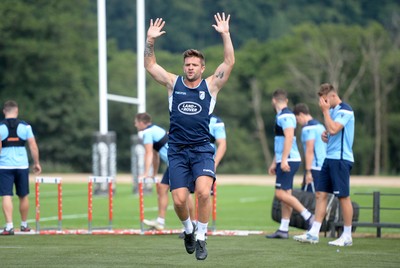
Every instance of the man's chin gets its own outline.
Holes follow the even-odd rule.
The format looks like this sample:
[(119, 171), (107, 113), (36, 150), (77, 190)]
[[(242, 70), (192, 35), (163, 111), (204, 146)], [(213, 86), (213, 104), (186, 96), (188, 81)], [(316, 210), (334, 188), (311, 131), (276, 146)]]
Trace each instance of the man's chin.
[(191, 75), (187, 75), (186, 73), (186, 80), (190, 81), (191, 82), (195, 81), (199, 78), (197, 76)]

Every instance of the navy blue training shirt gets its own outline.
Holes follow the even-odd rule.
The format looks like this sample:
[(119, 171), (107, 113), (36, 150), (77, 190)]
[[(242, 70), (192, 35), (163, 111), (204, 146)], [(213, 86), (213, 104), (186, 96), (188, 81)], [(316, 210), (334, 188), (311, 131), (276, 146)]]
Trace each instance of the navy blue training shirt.
[(169, 135), (169, 144), (174, 145), (194, 145), (205, 144), (210, 141), (209, 132), (209, 127), (210, 115), (213, 111), (215, 104), (215, 100), (210, 94), (207, 83), (203, 78), (198, 86), (194, 88), (187, 87), (184, 83), (184, 79), (182, 76), (178, 76), (175, 82), (172, 94), (169, 98), (170, 124)]

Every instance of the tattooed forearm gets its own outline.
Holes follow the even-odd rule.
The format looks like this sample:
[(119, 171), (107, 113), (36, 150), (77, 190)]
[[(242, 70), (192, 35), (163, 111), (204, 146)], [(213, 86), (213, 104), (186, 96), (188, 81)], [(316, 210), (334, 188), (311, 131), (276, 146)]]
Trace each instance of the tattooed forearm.
[(220, 72), (215, 76), (218, 78), (222, 79), (224, 76), (224, 72)]
[(154, 54), (154, 44), (147, 42), (146, 43), (144, 53), (144, 57), (152, 57)]

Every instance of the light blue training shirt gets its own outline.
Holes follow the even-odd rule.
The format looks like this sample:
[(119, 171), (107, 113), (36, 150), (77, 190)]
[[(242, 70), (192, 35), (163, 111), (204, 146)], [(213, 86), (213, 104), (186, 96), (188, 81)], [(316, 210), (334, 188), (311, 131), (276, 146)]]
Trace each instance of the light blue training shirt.
[(225, 126), (224, 122), (218, 117), (211, 113), (209, 127), (210, 138), (210, 142), (213, 147), (216, 148), (215, 141), (218, 139), (226, 139), (226, 135)]
[(307, 141), (314, 140), (314, 157), (312, 163), (312, 170), (321, 170), (322, 165), (324, 160), (326, 156), (327, 144), (322, 140), (321, 136), (325, 129), (325, 127), (317, 120), (313, 119), (309, 121), (308, 120), (307, 124), (302, 127), (301, 139), (304, 150), (305, 153), (306, 149), (306, 145)]
[(354, 113), (350, 105), (343, 102), (338, 105), (330, 110), (330, 115), (333, 121), (337, 122), (343, 126), (343, 129), (338, 133), (334, 135), (329, 135), (328, 138), (327, 150), (327, 154), (326, 158), (331, 159), (335, 159), (346, 160), (354, 163), (354, 158), (352, 148), (353, 143), (354, 139), (355, 129), (355, 118)]
[[(287, 128), (294, 128), (295, 130), (297, 124), (296, 119), (294, 113), (290, 109), (286, 107), (276, 114), (276, 118), (275, 129), (274, 148), (276, 163), (280, 163), (282, 160), (282, 155), (284, 147), (284, 139), (285, 141), (284, 130)], [(294, 134), (293, 138), (292, 145), (288, 158), (288, 162), (301, 162), (301, 157), (298, 149), (296, 140), (296, 136)]]
[[(13, 146), (11, 147), (4, 147), (1, 149), (0, 160), (0, 169), (24, 169), (29, 168), (29, 163), (28, 158), (27, 151), (25, 146)], [(27, 140), (30, 138), (34, 137), (34, 135), (31, 126), (23, 121), (21, 121), (17, 127), (17, 134), (19, 138), (23, 140)], [(9, 132), (8, 127), (4, 124), (0, 124), (0, 136), (2, 141), (8, 138)]]
[[(143, 139), (143, 144), (155, 144), (163, 139), (167, 133), (164, 129), (156, 125), (152, 124), (142, 131)], [(168, 143), (165, 143), (159, 150), (158, 152), (162, 161), (166, 163), (168, 166)]]

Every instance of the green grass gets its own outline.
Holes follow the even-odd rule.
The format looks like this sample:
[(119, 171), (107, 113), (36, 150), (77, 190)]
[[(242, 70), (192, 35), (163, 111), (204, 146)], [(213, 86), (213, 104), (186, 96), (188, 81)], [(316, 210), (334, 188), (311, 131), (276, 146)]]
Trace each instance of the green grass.
[[(266, 240), (263, 235), (253, 235), (241, 237), (209, 236), (208, 243), (209, 256), (205, 262), (196, 261), (194, 256), (186, 253), (182, 241), (175, 235), (146, 236), (142, 235), (18, 235), (11, 237), (0, 237), (0, 267), (158, 267), (178, 267), (191, 265), (197, 267), (315, 267), (319, 266), (334, 267), (342, 266), (351, 267), (400, 267), (398, 252), (400, 246), (399, 229), (382, 229), (383, 238), (375, 238), (376, 229), (357, 227), (353, 247), (343, 248), (330, 247), (326, 243), (332, 239), (321, 236), (319, 245), (300, 244), (292, 240)], [(246, 186), (224, 185), (218, 187), (217, 230), (258, 230), (266, 232), (274, 231), (279, 225), (271, 220), (271, 205), (273, 197), (273, 187), (263, 186)], [(63, 229), (87, 229), (87, 184), (63, 184)], [(113, 229), (140, 229), (138, 196), (133, 194), (131, 185), (118, 185), (114, 201), (114, 210)], [(41, 228), (57, 226), (57, 219), (48, 219), (57, 215), (57, 193), (55, 185), (42, 184), (40, 193), (41, 213)], [(93, 202), (93, 226), (104, 226), (108, 225), (108, 201), (106, 197), (95, 196)], [(145, 195), (145, 218), (156, 218), (156, 193)], [(353, 187), (352, 193), (377, 191), (400, 194), (400, 188), (387, 188)], [(381, 221), (400, 223), (400, 211), (381, 211)], [(171, 207), (167, 214), (167, 227), (173, 229), (182, 227)], [(399, 207), (400, 197), (382, 197), (381, 207)], [(351, 198), (362, 206), (372, 206), (372, 196), (355, 195)], [(33, 192), (31, 196), (30, 225), (35, 228), (35, 200)], [(371, 221), (373, 213), (369, 210), (360, 210), (360, 221)], [(18, 203), (15, 198), (14, 225), (19, 226)], [(290, 228), (291, 235), (304, 232), (295, 228)]]
[(209, 253), (208, 258), (201, 262), (196, 260), (194, 256), (186, 253), (182, 241), (175, 235), (154, 236), (122, 235), (81, 235), (65, 236), (24, 236), (2, 237), (0, 247), (1, 267), (190, 267), (310, 267), (400, 267), (400, 260), (398, 256), (399, 239), (391, 239), (363, 238), (355, 239), (353, 247), (339, 248), (326, 245), (328, 240), (323, 237), (318, 245), (301, 244), (292, 240), (268, 240), (259, 235), (244, 237), (209, 237), (207, 246)]

